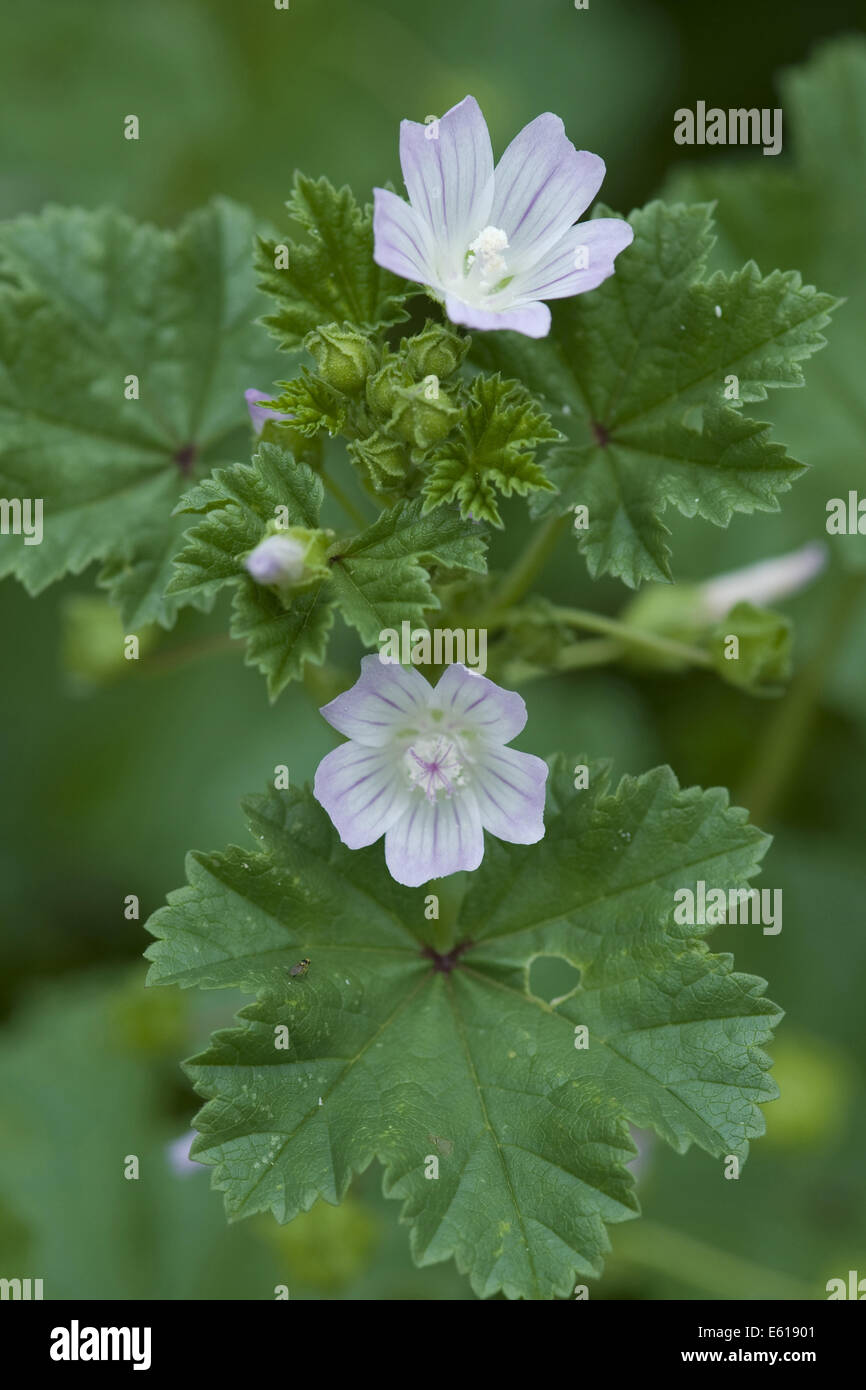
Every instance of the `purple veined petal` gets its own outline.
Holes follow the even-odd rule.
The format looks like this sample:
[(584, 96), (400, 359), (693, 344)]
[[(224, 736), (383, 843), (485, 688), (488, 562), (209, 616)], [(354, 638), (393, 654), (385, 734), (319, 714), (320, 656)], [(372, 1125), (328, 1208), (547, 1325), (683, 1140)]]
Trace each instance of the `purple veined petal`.
[(509, 240), (508, 262), (512, 269), (527, 270), (530, 262), (542, 256), (584, 212), (598, 192), (605, 174), (605, 163), (600, 157), (587, 151), (578, 151), (566, 135), (562, 120), (551, 113), (544, 113), (524, 127), (506, 149), (496, 168), (494, 196), (489, 221), (506, 232)]
[(410, 806), (410, 792), (402, 766), (401, 755), (390, 748), (372, 748), (349, 741), (326, 755), (317, 768), (314, 784), (314, 795), (330, 817), (342, 840), (351, 850), (371, 845), (406, 813)]
[(436, 265), (437, 272), (460, 270), (469, 243), (488, 223), (494, 188), (494, 176), (492, 147), (486, 123), (476, 100), (469, 95), (438, 120), (438, 138), (429, 138), (430, 130), (423, 124), (405, 120), (401, 122), (400, 155), (403, 177), (412, 206), (431, 230), (438, 252), (443, 253), (447, 265)]
[(540, 302), (529, 302), (517, 307), (506, 307), (499, 311), (484, 309), (466, 303), (453, 294), (448, 293), (445, 300), (446, 312), (452, 322), (477, 330), (512, 330), (533, 338), (542, 338), (548, 334), (551, 323), (551, 313), (548, 307)]
[(406, 886), (417, 887), (435, 878), (444, 877), (459, 871), (476, 869), (482, 860), (484, 848), (483, 832), (477, 803), (471, 791), (464, 788), (452, 797), (439, 797), (432, 801), (421, 795), (415, 796), (407, 813), (388, 830), (385, 839), (385, 854), (387, 867), (393, 878)]
[(433, 255), (430, 230), (414, 208), (388, 190), (374, 188), (374, 259), (377, 264), (404, 278), (424, 284), (435, 285), (436, 273), (433, 267)]
[(338, 731), (368, 747), (380, 747), (389, 742), (401, 728), (417, 727), (419, 720), (424, 719), (432, 688), (415, 668), (382, 662), (378, 655), (366, 655), (361, 662), (361, 675), (355, 685), (320, 709), (320, 713)]
[(442, 709), (445, 723), (454, 728), (456, 720), (489, 742), (504, 744), (516, 737), (526, 725), (527, 712), (524, 700), (518, 693), (503, 689), (487, 678), (466, 668), (461, 662), (448, 666), (432, 693), (431, 708)]
[(541, 758), (506, 747), (484, 747), (473, 769), (472, 787), (475, 793), (483, 827), (501, 840), (519, 844), (536, 844), (544, 835), (543, 813), (548, 766)]
[[(634, 234), (630, 225), (621, 218), (599, 218), (572, 227), (546, 254), (540, 263), (518, 276), (508, 288), (514, 299), (535, 301), (569, 297), (595, 288), (614, 273), (616, 256), (632, 242)], [(587, 264), (579, 266), (579, 248), (586, 248)]]
[(266, 400), (269, 395), (269, 391), (262, 391), (255, 388), (248, 388), (244, 393), (249, 412), (252, 425), (256, 434), (261, 434), (265, 421), (271, 419), (286, 421), (290, 421), (293, 417), (289, 414), (282, 413), (270, 407), (257, 404), (260, 400)]

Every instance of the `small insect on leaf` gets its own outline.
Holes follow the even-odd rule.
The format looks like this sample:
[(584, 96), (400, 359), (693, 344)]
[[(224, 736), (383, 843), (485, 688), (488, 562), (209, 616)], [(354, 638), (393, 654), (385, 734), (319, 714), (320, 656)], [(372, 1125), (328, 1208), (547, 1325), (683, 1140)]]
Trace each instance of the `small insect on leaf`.
[(297, 977), (304, 976), (309, 968), (310, 962), (309, 958), (304, 958), (290, 968), (289, 973), (290, 977)]

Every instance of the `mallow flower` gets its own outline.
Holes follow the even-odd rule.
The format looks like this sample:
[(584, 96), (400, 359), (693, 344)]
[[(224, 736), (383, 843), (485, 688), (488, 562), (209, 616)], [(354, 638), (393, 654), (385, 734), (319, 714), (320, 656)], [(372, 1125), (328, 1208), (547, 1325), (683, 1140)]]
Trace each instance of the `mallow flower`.
[(442, 302), (451, 321), (476, 329), (511, 329), (533, 338), (547, 336), (552, 318), (545, 300), (569, 297), (595, 288), (614, 272), (614, 257), (633, 241), (633, 229), (621, 218), (600, 218), (574, 226), (597, 194), (605, 173), (604, 161), (592, 152), (578, 151), (567, 137), (560, 117), (546, 112), (528, 124), (508, 146), (495, 168), (487, 125), (475, 98), (468, 96), (431, 125), (404, 120), (401, 124), (400, 160), (409, 203), (386, 189), (374, 189), (374, 258), (379, 265), (424, 286)]
[(353, 687), (322, 708), (323, 717), (350, 740), (325, 756), (316, 772), (313, 792), (332, 820), (344, 844), (353, 850), (370, 845), (384, 835), (386, 864), (393, 878), (410, 888), (461, 870), (476, 870), (484, 855), (484, 829), (501, 839), (520, 844), (533, 844), (544, 836), (543, 813), (547, 766), (541, 758), (505, 747), (526, 725), (526, 707), (522, 698), (458, 663), (449, 666), (433, 688), (416, 669), (383, 662), (376, 654), (363, 657), (361, 676)]

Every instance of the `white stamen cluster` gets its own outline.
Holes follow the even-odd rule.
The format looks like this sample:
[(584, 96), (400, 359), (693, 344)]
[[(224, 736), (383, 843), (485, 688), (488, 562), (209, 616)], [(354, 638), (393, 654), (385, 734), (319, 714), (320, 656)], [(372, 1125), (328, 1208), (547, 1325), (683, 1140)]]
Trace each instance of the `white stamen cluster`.
[(473, 268), (477, 260), (480, 274), (481, 288), (487, 290), (503, 276), (507, 268), (506, 258), (501, 254), (509, 245), (507, 234), (501, 229), (488, 224), (470, 244), (468, 251), (468, 265)]

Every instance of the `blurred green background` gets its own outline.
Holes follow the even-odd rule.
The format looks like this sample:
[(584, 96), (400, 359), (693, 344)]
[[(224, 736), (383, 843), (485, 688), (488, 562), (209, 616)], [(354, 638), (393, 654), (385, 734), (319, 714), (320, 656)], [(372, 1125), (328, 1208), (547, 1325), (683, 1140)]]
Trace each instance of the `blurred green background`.
[[(0, 5), (0, 217), (59, 203), (117, 203), (133, 215), (169, 224), (218, 191), (250, 204), (262, 218), (278, 221), (295, 166), (351, 184), (360, 196), (390, 178), (399, 187), (398, 120), (441, 112), (471, 91), (487, 114), (497, 153), (526, 121), (548, 108), (562, 115), (571, 138), (607, 160), (604, 200), (623, 212), (659, 193), (719, 199), (719, 266), (754, 257), (764, 271), (796, 265), (823, 289), (848, 297), (827, 351), (806, 368), (807, 388), (758, 408), (793, 454), (813, 466), (775, 515), (737, 518), (726, 532), (699, 522), (672, 521), (676, 575), (689, 582), (822, 538), (826, 498), (866, 485), (865, 134), (852, 134), (823, 190), (786, 183), (816, 131), (785, 128), (785, 152), (774, 161), (755, 150), (683, 149), (673, 143), (673, 110), (682, 105), (779, 106), (779, 69), (804, 62), (830, 37), (853, 28), (853, 7), (836, 2), (690, 4), (659, 0), (594, 0), (580, 13), (569, 0), (376, 0), (292, 0), (287, 12), (264, 0), (33, 0)], [(188, 1131), (196, 1103), (178, 1066), (238, 1005), (233, 995), (143, 991), (145, 931), (122, 914), (125, 895), (139, 895), (142, 921), (183, 878), (183, 853), (245, 839), (238, 801), (288, 762), (293, 780), (307, 780), (332, 742), (307, 691), (293, 686), (269, 708), (262, 679), (220, 641), (228, 614), (189, 615), (140, 662), (109, 679), (99, 673), (96, 646), (107, 619), (89, 573), (30, 600), (12, 581), (1, 586), (2, 684), (0, 847), (0, 1091), (0, 1275), (44, 1278), (46, 1298), (269, 1298), (281, 1282), (299, 1299), (464, 1299), (472, 1293), (450, 1264), (415, 1270), (395, 1204), (383, 1201), (373, 1167), (339, 1210), (322, 1204), (284, 1230), (265, 1218), (228, 1228), (205, 1170), (178, 1172), (166, 1149)], [(683, 783), (724, 784), (776, 838), (761, 883), (784, 889), (784, 931), (775, 938), (732, 926), (716, 931), (713, 948), (734, 950), (739, 969), (764, 974), (787, 1015), (773, 1052), (783, 1093), (738, 1182), (721, 1180), (719, 1163), (648, 1142), (639, 1173), (644, 1219), (611, 1229), (613, 1253), (591, 1296), (615, 1299), (824, 1297), (826, 1279), (866, 1268), (866, 1098), (864, 1094), (866, 662), (863, 577), (835, 551), (821, 579), (785, 605), (797, 629), (796, 680), (783, 700), (753, 700), (705, 675), (652, 680), (613, 670), (527, 685), (529, 724), (519, 746), (543, 755), (560, 747), (614, 758), (620, 773), (669, 762)], [(611, 581), (592, 586), (573, 553), (563, 550), (544, 579), (549, 594), (615, 614), (628, 595)], [(334, 658), (352, 668), (359, 653), (344, 632)], [(839, 92), (839, 126), (857, 121), (852, 98)], [(140, 117), (140, 142), (122, 139), (123, 116)], [(140, 1156), (140, 1181), (123, 1180), (125, 1155)], [(526, 534), (525, 511), (513, 507), (511, 536)]]

